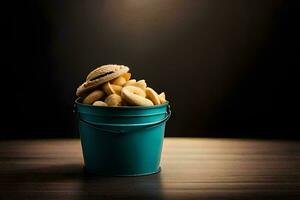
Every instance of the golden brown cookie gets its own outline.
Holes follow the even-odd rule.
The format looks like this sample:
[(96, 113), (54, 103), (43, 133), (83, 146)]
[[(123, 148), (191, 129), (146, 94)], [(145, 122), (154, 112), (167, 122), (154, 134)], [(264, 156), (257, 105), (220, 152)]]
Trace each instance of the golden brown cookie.
[(148, 87), (146, 89), (146, 97), (151, 100), (154, 104), (154, 105), (158, 105), (160, 104), (160, 100), (158, 95), (152, 88)]
[(144, 92), (141, 88), (134, 86), (125, 86), (127, 87), (123, 87), (121, 91), (122, 94), (122, 90), (128, 90), (133, 93), (139, 96), (146, 98), (146, 95), (145, 90)]
[(99, 79), (103, 80), (102, 84), (103, 83), (118, 77), (128, 72), (129, 70), (130, 69), (126, 66), (122, 65), (108, 64), (109, 65), (104, 65), (99, 67), (95, 69), (87, 75), (86, 81), (98, 80)]
[(161, 104), (166, 103), (166, 96), (164, 92), (160, 93), (159, 96), (158, 94), (159, 98)]
[(122, 75), (127, 73), (129, 70), (130, 69), (126, 66), (122, 65), (113, 65), (109, 64), (111, 65), (104, 65), (100, 67), (97, 68), (88, 74), (88, 75), (85, 82), (77, 88), (76, 95), (78, 96), (82, 96), (86, 93), (96, 88), (102, 84), (118, 77)]
[(130, 80), (125, 83), (124, 87), (127, 86), (135, 86), (140, 88), (145, 91), (145, 90), (147, 86), (146, 82), (144, 81), (146, 80), (141, 80), (137, 81), (134, 79), (132, 79)]
[(126, 80), (126, 81), (130, 80), (131, 76), (131, 73), (128, 72), (122, 75)]
[(125, 77), (121, 76), (117, 78), (110, 81), (111, 84), (122, 86), (127, 82)]
[(123, 88), (122, 87), (121, 94), (122, 98), (130, 105), (139, 106), (151, 106), (153, 105), (152, 101), (146, 98), (145, 97), (145, 93), (141, 88), (133, 86), (127, 86)]
[(121, 106), (122, 104), (122, 100), (121, 96), (120, 96), (116, 94), (112, 94), (110, 95), (105, 99), (105, 103), (109, 106)]
[(113, 90), (115, 93), (116, 94), (121, 95), (122, 86), (111, 84), (111, 86)]
[(83, 103), (86, 104), (92, 104), (96, 101), (102, 98), (105, 94), (103, 91), (99, 90), (96, 90), (92, 92), (83, 99)]
[(91, 105), (96, 106), (108, 106), (105, 102), (101, 101), (96, 101)]
[(129, 80), (125, 83), (123, 87), (129, 86), (135, 84), (136, 82), (136, 80), (134, 79), (130, 79), (132, 80)]
[(118, 85), (110, 84), (110, 82), (105, 83), (102, 87), (102, 88), (105, 92), (107, 95), (116, 94), (120, 95), (121, 93), (121, 91), (122, 87)]
[(140, 80), (138, 81), (134, 84), (132, 85), (139, 87), (145, 91), (146, 87), (147, 89), (147, 85), (145, 81), (146, 80)]

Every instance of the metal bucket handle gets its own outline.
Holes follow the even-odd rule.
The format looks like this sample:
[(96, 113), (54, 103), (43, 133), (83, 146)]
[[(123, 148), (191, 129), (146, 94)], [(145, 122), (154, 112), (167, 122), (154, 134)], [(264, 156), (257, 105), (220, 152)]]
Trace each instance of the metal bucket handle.
[[(170, 118), (171, 114), (171, 112), (170, 105), (168, 105), (167, 113), (166, 117), (161, 120), (157, 122), (146, 123), (136, 124), (117, 124), (99, 123), (91, 123), (86, 121), (79, 118), (80, 121), (94, 128), (105, 132), (114, 133), (125, 133), (128, 131), (124, 131), (118, 130), (119, 131), (106, 129), (104, 128), (100, 128), (103, 127), (107, 126), (124, 127), (142, 127), (134, 130), (133, 131), (136, 131), (144, 129), (152, 128), (157, 126), (166, 121)], [(131, 133), (132, 131), (132, 130), (130, 131)]]

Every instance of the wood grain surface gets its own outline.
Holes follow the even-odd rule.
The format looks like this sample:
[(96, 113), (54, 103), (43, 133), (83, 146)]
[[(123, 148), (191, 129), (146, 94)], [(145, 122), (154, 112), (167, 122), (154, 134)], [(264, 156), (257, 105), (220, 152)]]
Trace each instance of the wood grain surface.
[(268, 141), (225, 139), (190, 139), (169, 138), (165, 139), (161, 165), (162, 169), (161, 173), (153, 175), (140, 177), (101, 177), (86, 175), (83, 171), (83, 161), (80, 140), (34, 140), (0, 141), (0, 199), (6, 199), (10, 200), (17, 199), (39, 199), (44, 200), (53, 199), (57, 200), (82, 199), (300, 199), (300, 143), (296, 141)]

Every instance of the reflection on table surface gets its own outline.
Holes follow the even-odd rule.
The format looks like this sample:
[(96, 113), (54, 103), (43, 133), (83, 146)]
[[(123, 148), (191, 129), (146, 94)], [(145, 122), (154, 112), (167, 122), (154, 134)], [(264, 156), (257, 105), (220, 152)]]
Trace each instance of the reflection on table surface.
[(287, 141), (270, 141), (223, 139), (190, 139), (169, 138), (165, 139), (161, 163), (162, 169), (160, 173), (148, 176), (136, 177), (102, 177), (86, 174), (83, 169), (83, 163), (80, 140), (34, 140), (0, 141), (0, 199), (87, 199), (100, 199), (104, 198), (111, 199), (127, 198), (134, 199), (148, 198), (153, 199), (209, 199), (232, 198), (244, 199), (248, 197), (263, 198), (300, 198), (300, 147), (299, 142)]

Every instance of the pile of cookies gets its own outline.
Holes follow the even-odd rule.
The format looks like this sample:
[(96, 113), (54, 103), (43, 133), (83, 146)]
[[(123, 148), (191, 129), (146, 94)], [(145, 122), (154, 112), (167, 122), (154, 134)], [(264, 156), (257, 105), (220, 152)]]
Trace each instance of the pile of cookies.
[(145, 80), (141, 80), (137, 81), (135, 79), (131, 79), (131, 74), (128, 67), (123, 65), (113, 65), (104, 65), (97, 68), (88, 74), (86, 80), (83, 84), (79, 86), (76, 92), (77, 96), (83, 98), (82, 103), (97, 106), (151, 106), (166, 103), (165, 93), (163, 92), (159, 94), (156, 91), (149, 87), (148, 88)]

